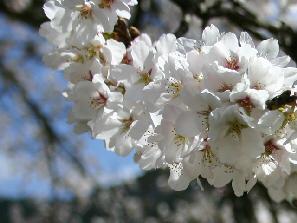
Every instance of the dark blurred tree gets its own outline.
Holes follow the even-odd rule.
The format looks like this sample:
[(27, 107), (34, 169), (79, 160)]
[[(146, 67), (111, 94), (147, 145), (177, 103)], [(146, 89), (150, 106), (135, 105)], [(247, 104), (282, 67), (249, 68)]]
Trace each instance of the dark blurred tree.
[[(270, 201), (262, 192), (263, 188), (259, 186), (248, 195), (241, 198), (235, 197), (230, 186), (220, 190), (215, 190), (205, 187), (205, 191), (202, 191), (193, 184), (185, 191), (177, 192), (170, 189), (167, 184), (168, 174), (161, 171), (147, 172), (144, 176), (132, 182), (108, 188), (97, 188), (93, 193), (91, 197), (83, 200), (78, 200), (74, 199), (69, 201), (61, 200), (54, 200), (49, 203), (55, 208), (55, 213), (48, 212), (48, 203), (44, 202), (23, 199), (21, 200), (4, 200), (0, 201), (0, 207), (2, 211), (0, 215), (1, 220), (8, 223), (21, 222), (49, 222), (62, 223), (66, 222), (71, 223), (81, 222), (100, 223), (135, 223), (144, 222), (173, 223), (182, 223), (186, 222), (195, 223), (219, 223), (230, 222), (246, 223), (269, 222), (280, 222), (277, 217), (277, 213), (285, 212), (288, 220), (285, 222), (296, 222), (297, 218), (296, 213), (286, 204), (276, 204)], [(265, 218), (261, 217), (261, 212), (268, 212)]]

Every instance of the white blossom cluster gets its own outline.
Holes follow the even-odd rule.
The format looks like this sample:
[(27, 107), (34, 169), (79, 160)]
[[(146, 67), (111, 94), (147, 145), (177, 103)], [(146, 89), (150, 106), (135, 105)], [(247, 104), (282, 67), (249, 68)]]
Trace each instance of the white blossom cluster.
[(55, 68), (64, 70), (65, 77), (69, 82), (69, 89), (64, 94), (73, 104), (69, 119), (69, 123), (74, 123), (77, 133), (90, 132), (93, 138), (104, 140), (107, 148), (122, 156), (128, 155), (134, 149), (136, 162), (145, 170), (168, 167), (170, 171), (169, 184), (175, 190), (185, 190), (191, 181), (204, 178), (215, 187), (221, 187), (231, 182), (236, 195), (240, 196), (249, 191), (258, 180), (265, 185), (274, 199), (279, 201), (297, 196), (297, 167), (297, 124), (296, 99), (294, 83), (297, 79), (297, 68), (287, 67), (291, 59), (287, 56), (278, 56), (279, 48), (278, 41), (273, 39), (264, 40), (255, 46), (250, 36), (243, 31), (238, 39), (234, 33), (221, 33), (213, 24), (205, 29), (200, 41), (183, 38), (178, 39), (172, 34), (164, 34), (154, 43), (147, 34), (142, 34), (132, 41), (128, 47), (104, 34), (112, 32), (118, 17), (130, 19), (130, 6), (137, 4), (137, 0), (48, 0), (43, 7), (50, 21), (43, 24), (40, 31), (57, 48), (45, 58), (46, 63)]

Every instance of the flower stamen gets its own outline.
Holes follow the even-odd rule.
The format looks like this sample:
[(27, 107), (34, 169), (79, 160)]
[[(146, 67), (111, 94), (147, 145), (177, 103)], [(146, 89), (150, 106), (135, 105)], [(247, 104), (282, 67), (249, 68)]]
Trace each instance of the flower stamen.
[(249, 128), (248, 127), (247, 125), (242, 123), (238, 120), (234, 120), (232, 121), (231, 121), (228, 123), (229, 127), (228, 132), (227, 130), (227, 135), (231, 134), (233, 134), (231, 135), (236, 134), (238, 138), (239, 138), (241, 134), (241, 130), (245, 128)]
[(95, 109), (99, 109), (106, 104), (106, 103), (108, 99), (108, 98), (101, 93), (102, 92), (96, 92), (99, 94), (95, 97), (91, 97), (90, 100), (90, 104), (91, 108)]
[(225, 68), (231, 69), (229, 70), (239, 71), (240, 67), (239, 65), (239, 61), (237, 57), (233, 56), (232, 56), (228, 59), (226, 59), (225, 63), (224, 67), (225, 65)]
[(251, 112), (254, 107), (255, 109), (255, 107), (251, 101), (252, 100), (248, 97), (243, 98), (245, 99), (241, 99), (236, 102), (242, 107), (249, 113)]
[(85, 19), (87, 19), (91, 17), (92, 15), (92, 8), (90, 4), (87, 3), (85, 4), (84, 5), (79, 7), (80, 9), (80, 16)]
[(102, 8), (109, 8), (110, 9), (114, 1), (115, 0), (101, 0), (100, 4), (99, 2), (99, 7)]

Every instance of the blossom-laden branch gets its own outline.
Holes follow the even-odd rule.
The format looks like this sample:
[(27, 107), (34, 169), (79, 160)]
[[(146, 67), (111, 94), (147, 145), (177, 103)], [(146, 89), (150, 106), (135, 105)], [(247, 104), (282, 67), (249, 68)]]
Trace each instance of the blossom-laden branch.
[[(264, 40), (256, 47), (249, 35), (243, 32), (239, 39), (232, 33), (222, 33), (213, 25), (206, 27), (210, 19), (224, 17), (234, 24), (245, 29), (260, 39), (266, 39), (263, 29), (279, 39), (279, 43), (290, 56), (295, 60), (294, 43), (295, 31), (284, 24), (276, 25), (261, 21), (239, 1), (226, 1), (217, 1), (205, 10), (201, 4), (205, 2), (173, 0), (181, 8), (184, 14), (195, 14), (201, 19), (204, 30), (200, 41), (183, 38), (178, 39), (172, 34), (163, 35), (154, 43), (147, 34), (140, 34), (137, 29), (128, 27), (127, 22), (117, 18), (131, 19), (130, 7), (137, 5), (137, 0), (123, 0), (61, 1), (48, 0), (44, 6), (46, 14), (50, 21), (41, 26), (40, 33), (50, 41), (57, 49), (45, 57), (45, 61), (54, 68), (64, 70), (66, 79), (70, 82), (70, 87), (64, 94), (74, 105), (69, 117), (70, 122), (75, 124), (77, 132), (89, 132), (94, 138), (103, 139), (108, 147), (120, 155), (127, 155), (135, 147), (135, 159), (144, 170), (166, 167), (170, 169), (169, 185), (176, 190), (184, 190), (193, 179), (205, 178), (213, 186), (220, 187), (232, 181), (234, 193), (239, 196), (249, 191), (258, 180), (265, 185), (274, 200), (290, 199), (297, 196), (294, 186), (296, 181), (296, 92), (294, 84), (297, 78), (296, 68), (287, 66), (291, 59), (286, 56), (278, 57), (279, 49), (278, 41), (272, 39)], [(176, 35), (181, 35), (187, 31), (186, 19), (183, 19)], [(281, 183), (275, 184), (274, 179), (281, 179)], [(11, 15), (12, 18), (22, 18), (18, 16)]]
[[(294, 84), (297, 79), (297, 68), (288, 66), (291, 59), (287, 56), (279, 56), (279, 45), (276, 39), (263, 40), (256, 46), (248, 33), (242, 32), (239, 38), (233, 33), (221, 33), (213, 24), (204, 29), (200, 40), (177, 38), (172, 34), (164, 34), (154, 43), (148, 34), (140, 33), (134, 28), (129, 28), (125, 22), (117, 17), (131, 19), (130, 7), (137, 5), (137, 0), (81, 0), (74, 2), (70, 0), (59, 1), (49, 0), (43, 6), (49, 21), (41, 25), (40, 33), (57, 48), (45, 57), (44, 61), (53, 68), (64, 70), (65, 77), (69, 82), (69, 88), (63, 95), (74, 104), (69, 115), (70, 122), (74, 124), (77, 132), (89, 132), (93, 138), (104, 140), (108, 149), (122, 156), (128, 155), (131, 151), (135, 151), (135, 160), (143, 170), (166, 168), (170, 169), (169, 185), (176, 190), (185, 190), (191, 181), (203, 178), (216, 188), (232, 183), (234, 194), (240, 196), (250, 191), (258, 180), (265, 185), (273, 199), (278, 201), (297, 197), (297, 193), (294, 186), (297, 180), (296, 170), (297, 158), (297, 124), (296, 98), (297, 92)], [(203, 27), (215, 12), (214, 8), (204, 11), (197, 5), (189, 5), (195, 1), (188, 1), (183, 7), (192, 12), (201, 13)], [(219, 1), (211, 7), (222, 7)], [(234, 2), (234, 7), (242, 6)]]

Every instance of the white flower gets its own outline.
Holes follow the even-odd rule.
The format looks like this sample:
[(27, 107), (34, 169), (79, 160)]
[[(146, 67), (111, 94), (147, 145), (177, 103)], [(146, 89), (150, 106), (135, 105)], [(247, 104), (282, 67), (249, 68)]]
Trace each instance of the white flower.
[[(129, 51), (131, 58), (131, 64), (123, 64), (116, 66), (112, 68), (110, 74), (110, 78), (124, 84), (126, 91), (124, 96), (124, 100), (125, 106), (131, 107), (133, 105), (138, 102), (145, 100), (144, 97), (145, 91), (155, 87), (156, 82), (162, 78), (162, 72), (158, 69), (155, 57), (155, 51), (151, 49), (150, 50), (149, 41), (144, 41), (137, 39), (132, 45)], [(146, 100), (152, 102), (156, 100), (157, 95), (147, 95)]]
[[(102, 35), (98, 34), (89, 42), (85, 44), (76, 45), (75, 47), (65, 47), (58, 49), (47, 55), (44, 59), (47, 64), (52, 67), (58, 69), (64, 69), (73, 63), (79, 63), (83, 66), (92, 66), (92, 63), (101, 63), (96, 65), (98, 70), (94, 73), (100, 73), (100, 65), (110, 67), (110, 65), (117, 65), (121, 63), (123, 59), (124, 55), (126, 51), (124, 44), (117, 41), (111, 39), (106, 41)], [(67, 75), (71, 76), (70, 74)]]
[(106, 135), (108, 135), (108, 147), (113, 150), (117, 153), (122, 156), (128, 155), (132, 151), (133, 146), (137, 145), (137, 140), (141, 139), (151, 124), (152, 123), (149, 114), (142, 111), (132, 110), (125, 110), (120, 108), (114, 112), (109, 112), (104, 120), (104, 125), (102, 125), (102, 116), (98, 115), (97, 118), (90, 121), (89, 124), (92, 130), (94, 137), (99, 138), (104, 138), (106, 141)]
[(240, 46), (237, 38), (235, 34), (231, 33), (228, 33), (223, 35), (219, 41), (211, 48), (208, 55), (209, 61), (214, 62), (218, 65), (218, 72), (222, 72), (243, 73), (246, 69), (246, 65), (249, 59), (257, 54), (257, 50), (256, 50), (249, 45), (245, 44)]
[(211, 146), (217, 154), (220, 161), (226, 164), (234, 166), (238, 169), (249, 168), (256, 159), (264, 150), (263, 140), (260, 133), (255, 129), (253, 127), (252, 121), (250, 117), (245, 113), (243, 109), (235, 105), (224, 108), (219, 108), (215, 110), (210, 114), (209, 121), (209, 137), (211, 140)]
[(268, 137), (264, 142), (265, 150), (263, 154), (258, 158), (258, 163), (256, 166), (256, 173), (257, 177), (261, 179), (264, 175), (269, 175), (274, 171), (279, 168), (284, 172), (289, 173), (290, 173), (290, 162), (288, 158), (288, 153), (283, 145), (279, 142), (274, 139), (270, 137)]
[(168, 180), (168, 183), (170, 187), (177, 191), (185, 190), (188, 186), (191, 181), (198, 178), (200, 171), (198, 162), (199, 156), (198, 158), (197, 153), (193, 153), (192, 155), (187, 157), (180, 163), (169, 164), (170, 174), (170, 176)]
[(65, 76), (65, 79), (69, 80), (71, 83), (76, 84), (81, 81), (85, 80), (90, 81), (92, 81), (95, 74), (96, 75), (101, 76), (102, 81), (104, 81), (104, 77), (102, 74), (102, 65), (98, 59), (94, 59), (94, 60), (87, 61), (86, 63), (82, 63), (76, 62), (72, 63), (66, 68), (64, 72)]
[(158, 89), (159, 93), (159, 97), (156, 102), (156, 105), (161, 106), (165, 104), (172, 104), (176, 106), (182, 106), (183, 104), (181, 97), (185, 88), (193, 80), (193, 76), (191, 74), (188, 69), (188, 64), (185, 55), (178, 52), (169, 53), (167, 61), (165, 61), (164, 66), (162, 70), (164, 75), (163, 79), (159, 82), (160, 84)]
[(164, 167), (165, 163), (163, 157), (162, 158), (162, 153), (159, 147), (157, 142), (159, 137), (158, 135), (154, 133), (153, 126), (150, 126), (147, 131), (143, 134), (143, 136), (140, 140), (136, 142), (136, 153), (134, 159), (143, 170), (150, 170), (158, 168)]
[[(82, 41), (83, 42), (89, 41), (91, 39), (95, 36), (97, 32), (102, 32), (104, 28), (99, 26), (92, 20), (97, 18), (93, 12), (94, 5), (92, 1), (78, 0), (70, 0), (58, 1), (50, 0), (45, 3), (44, 8), (46, 14), (51, 21), (51, 27), (61, 33), (67, 33), (69, 34), (65, 37), (69, 40), (76, 42)], [(84, 31), (86, 34), (83, 35)]]
[(82, 81), (77, 84), (73, 89), (70, 98), (73, 100), (75, 104), (73, 108), (73, 115), (78, 119), (86, 120), (90, 120), (94, 118), (99, 115), (100, 117), (104, 112), (104, 108), (113, 109), (117, 108), (118, 104), (122, 102), (122, 94), (115, 92), (110, 92), (109, 88), (102, 81), (100, 77), (95, 76), (92, 82), (88, 81)]
[(269, 92), (271, 96), (272, 95), (276, 92), (281, 91), (284, 83), (284, 72), (281, 68), (274, 66), (266, 59), (261, 57), (257, 58), (256, 57), (250, 60), (247, 73), (247, 78), (249, 79), (251, 84), (251, 88), (257, 89), (260, 90), (265, 90)]
[(50, 43), (60, 48), (66, 47), (67, 46), (67, 42), (66, 39), (69, 38), (70, 34), (71, 33), (66, 32), (64, 33), (60, 32), (52, 27), (50, 22), (45, 22), (40, 26), (39, 33), (42, 37), (46, 38)]
[(207, 138), (208, 134), (208, 118), (210, 113), (215, 109), (221, 106), (221, 102), (219, 98), (212, 93), (205, 90), (200, 93), (185, 91), (182, 96), (184, 103), (188, 106), (189, 110), (187, 111), (183, 111), (178, 117), (176, 121), (176, 129), (179, 133), (189, 137), (193, 137), (199, 134), (203, 138)]
[(245, 109), (245, 111), (249, 113), (253, 111), (253, 109), (258, 108), (256, 109), (264, 110), (266, 107), (266, 102), (269, 98), (269, 94), (268, 91), (264, 90), (259, 90), (250, 88), (250, 81), (244, 76), (241, 82), (235, 85), (234, 89), (233, 90), (230, 94), (230, 101), (239, 104), (241, 107)]

